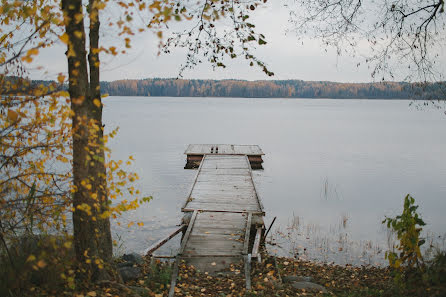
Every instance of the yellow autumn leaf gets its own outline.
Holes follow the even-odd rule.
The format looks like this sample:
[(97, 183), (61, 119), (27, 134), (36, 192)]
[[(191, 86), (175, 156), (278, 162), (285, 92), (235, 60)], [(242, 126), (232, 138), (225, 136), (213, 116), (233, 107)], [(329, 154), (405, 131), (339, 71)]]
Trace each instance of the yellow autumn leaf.
[(37, 258), (35, 256), (31, 254), (27, 259), (26, 262), (31, 262), (35, 260)]
[(95, 106), (99, 108), (100, 106), (101, 108), (101, 104), (100, 100), (96, 99), (94, 99), (93, 102)]
[(109, 49), (113, 55), (117, 55), (118, 54), (116, 50), (116, 47), (112, 46), (109, 48)]
[(106, 3), (105, 2), (101, 2), (97, 1), (95, 2), (93, 3), (95, 3), (95, 7), (99, 10), (101, 10), (105, 8), (106, 7)]
[(44, 260), (40, 260), (37, 262), (37, 266), (40, 268), (42, 268), (46, 267), (47, 264), (46, 263)]
[(65, 80), (65, 76), (61, 74), (57, 77), (58, 82), (62, 84)]
[(63, 97), (69, 97), (69, 93), (66, 91), (60, 91), (58, 94)]
[(95, 291), (91, 291), (87, 293), (87, 296), (96, 297), (97, 295), (97, 293)]
[(81, 39), (83, 35), (84, 34), (80, 31), (75, 31), (74, 34), (76, 37), (76, 38)]
[(9, 119), (11, 122), (15, 122), (18, 118), (18, 113), (16, 111), (9, 109), (7, 113), (8, 120)]
[(29, 56), (24, 56), (23, 58), (22, 56), (22, 61), (29, 63), (30, 63), (34, 60)]
[(59, 38), (63, 43), (68, 44), (69, 37), (68, 36), (65, 32), (64, 34), (59, 37)]
[(29, 50), (28, 49), (27, 54), (28, 56), (35, 55), (36, 55), (40, 52), (39, 51), (37, 48), (33, 48)]
[(77, 24), (78, 23), (79, 23), (83, 21), (84, 15), (81, 13), (77, 13), (77, 15), (76, 13), (74, 17)]

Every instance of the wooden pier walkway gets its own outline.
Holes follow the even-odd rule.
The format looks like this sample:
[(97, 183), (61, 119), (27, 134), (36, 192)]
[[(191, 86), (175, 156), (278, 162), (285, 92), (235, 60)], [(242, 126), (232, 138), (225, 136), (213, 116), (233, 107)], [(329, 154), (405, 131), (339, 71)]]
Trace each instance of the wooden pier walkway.
[(189, 193), (181, 209), (185, 214), (183, 218), (183, 224), (166, 237), (155, 243), (146, 250), (146, 255), (151, 255), (169, 240), (181, 232), (183, 232), (180, 248), (175, 260), (169, 296), (174, 296), (180, 261), (194, 266), (201, 271), (211, 273), (223, 270), (233, 264), (243, 263), (246, 281), (246, 289), (251, 290), (251, 259), (261, 260), (259, 250), (265, 229), (263, 220), (264, 210), (253, 181), (252, 168), (261, 169), (263, 152), (257, 145), (190, 145), (186, 151), (187, 161), (185, 168), (198, 168), (197, 173)]
[(194, 145), (203, 151), (199, 161), (199, 167), (191, 189), (182, 208), (185, 215), (187, 227), (182, 239), (180, 248), (176, 261), (171, 287), (171, 296), (173, 296), (178, 270), (178, 262), (183, 260), (190, 265), (194, 265), (197, 269), (211, 273), (227, 268), (234, 263), (244, 262), (247, 289), (250, 289), (250, 264), (251, 258), (260, 258), (258, 251), (261, 237), (264, 227), (263, 221), (264, 211), (263, 206), (258, 196), (252, 177), (252, 165), (247, 154), (254, 150), (258, 156), (264, 155), (258, 146), (239, 146), (239, 150), (234, 146), (214, 151), (220, 145)]

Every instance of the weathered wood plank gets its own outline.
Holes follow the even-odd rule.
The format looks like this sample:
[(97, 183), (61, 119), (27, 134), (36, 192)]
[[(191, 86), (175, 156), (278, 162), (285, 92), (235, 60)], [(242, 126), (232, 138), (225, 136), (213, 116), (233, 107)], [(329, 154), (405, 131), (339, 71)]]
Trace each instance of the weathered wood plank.
[(247, 255), (248, 254), (249, 242), (251, 226), (252, 217), (252, 213), (250, 212), (248, 215), (247, 221), (246, 224), (245, 235), (243, 251), (243, 254)]
[(187, 229), (185, 234), (182, 240), (181, 245), (179, 252), (180, 256), (181, 255), (186, 245), (191, 232), (192, 232), (193, 226), (195, 222), (198, 212), (196, 209), (193, 214)]
[(219, 182), (233, 182), (231, 181), (240, 182), (249, 182), (250, 180), (250, 176), (248, 175), (221, 175), (209, 173), (207, 173), (203, 170), (202, 170), (199, 177), (198, 176), (197, 182), (214, 182), (218, 181)]
[[(257, 191), (253, 180), (252, 179), (252, 169), (249, 167), (250, 174), (251, 178), (251, 182), (256, 195), (257, 201), (260, 207), (260, 210), (263, 211), (264, 209), (264, 207), (260, 197), (259, 198), (258, 193)], [(246, 160), (249, 164), (249, 160), (247, 156), (246, 155)]]
[[(211, 198), (209, 199), (197, 199), (192, 201), (188, 204), (188, 208), (189, 207), (200, 209), (199, 206), (206, 207), (206, 210), (212, 210), (208, 207), (213, 207), (214, 204), (217, 208), (220, 205), (230, 207), (228, 208), (240, 207), (240, 211), (241, 210), (247, 207), (252, 208), (255, 210), (259, 210), (258, 204), (252, 202), (252, 200), (244, 199), (231, 200), (229, 199), (218, 199), (212, 200)], [(229, 203), (232, 205), (227, 205)]]
[(218, 179), (216, 178), (212, 180), (200, 180), (196, 182), (195, 187), (208, 187), (215, 188), (216, 186), (223, 187), (228, 187), (232, 186), (245, 187), (251, 188), (253, 186), (252, 185), (249, 179), (242, 180), (238, 179)]
[(228, 205), (221, 203), (222, 204), (208, 203), (191, 203), (189, 207), (190, 207), (195, 210), (211, 211), (216, 208), (219, 209), (228, 211), (229, 210), (233, 211), (234, 212), (247, 212), (249, 211), (254, 212), (258, 210), (258, 209), (257, 205), (242, 204), (238, 204)]
[[(233, 213), (244, 213), (249, 212), (246, 210), (228, 209), (223, 208), (217, 209), (209, 209), (211, 208), (203, 210), (203, 211), (214, 212)], [(250, 210), (248, 211), (253, 213), (253, 215), (259, 215), (264, 216), (265, 214), (265, 212), (254, 210)], [(182, 211), (185, 212), (192, 212), (196, 210), (195, 208), (183, 208)]]
[(224, 185), (198, 185), (194, 190), (191, 195), (193, 198), (194, 194), (200, 193), (203, 194), (208, 194), (225, 192), (234, 193), (241, 193), (237, 195), (254, 194), (255, 194), (255, 190), (251, 187), (232, 185), (234, 186)]
[(187, 208), (183, 209), (183, 211), (193, 211), (198, 209), (208, 211), (212, 211), (216, 209), (226, 212), (252, 212), (258, 214), (262, 214), (262, 212), (258, 211), (258, 206), (234, 205), (233, 206), (225, 204), (212, 204), (210, 203), (206, 204), (202, 203), (202, 204), (197, 203), (195, 204), (191, 203)]
[(172, 238), (179, 233), (185, 229), (186, 225), (182, 225), (174, 231), (172, 232), (166, 237), (160, 240), (149, 247), (145, 252), (146, 255), (150, 255), (166, 243)]
[(233, 186), (223, 185), (198, 185), (193, 191), (191, 195), (191, 197), (198, 193), (202, 193), (206, 194), (217, 193), (225, 192), (234, 193), (234, 194), (239, 193), (238, 195), (253, 194), (255, 194), (255, 192), (251, 185), (251, 187), (246, 187), (234, 185)]
[(242, 245), (235, 241), (231, 242), (225, 242), (222, 240), (215, 240), (218, 242), (213, 242), (204, 244), (204, 240), (196, 240), (190, 242), (184, 252), (184, 254), (192, 253), (199, 254), (211, 254), (215, 255), (222, 254), (240, 255), (244, 253), (242, 253)]
[[(200, 165), (197, 171), (197, 173), (195, 177), (194, 181), (189, 192), (188, 198), (189, 197), (190, 197), (192, 192), (194, 189), (195, 184), (200, 173), (202, 165), (205, 162), (203, 162), (205, 158), (204, 156), (203, 159), (203, 160)], [(183, 209), (187, 204), (188, 200), (187, 199), (182, 207)]]
[(262, 228), (260, 227), (258, 227), (256, 233), (256, 235), (254, 241), (252, 252), (252, 257), (255, 258), (259, 258), (259, 251)]
[(234, 175), (238, 176), (237, 175), (249, 176), (249, 169), (247, 168), (240, 168), (226, 169), (220, 168), (214, 169), (216, 168), (210, 169), (203, 168), (201, 171), (202, 173), (206, 173), (208, 175)]
[(248, 193), (244, 195), (231, 195), (232, 192), (227, 191), (229, 192), (218, 192), (201, 194), (197, 194), (190, 197), (189, 202), (194, 202), (192, 201), (199, 202), (208, 200), (217, 202), (218, 204), (218, 200), (220, 200), (225, 203), (231, 202), (232, 201), (236, 202), (237, 201), (248, 201), (249, 203), (257, 205), (259, 209), (260, 209), (254, 195)]

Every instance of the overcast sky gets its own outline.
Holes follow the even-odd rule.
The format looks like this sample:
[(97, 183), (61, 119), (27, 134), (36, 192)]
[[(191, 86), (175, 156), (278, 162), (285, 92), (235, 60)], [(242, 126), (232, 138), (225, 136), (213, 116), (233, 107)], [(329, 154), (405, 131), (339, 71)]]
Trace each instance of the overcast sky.
[[(205, 63), (183, 73), (183, 78), (198, 79), (243, 79), (247, 80), (282, 79), (322, 80), (344, 82), (368, 82), (373, 81), (370, 70), (364, 62), (358, 68), (357, 63), (364, 61), (359, 57), (354, 58), (348, 55), (338, 56), (334, 49), (326, 49), (318, 41), (306, 40), (303, 46), (293, 33), (285, 33), (290, 27), (288, 20), (289, 10), (281, 5), (281, 1), (268, 1), (268, 6), (255, 10), (253, 17), (257, 30), (265, 35), (268, 44), (257, 48), (255, 52), (258, 57), (265, 61), (269, 69), (276, 74), (272, 77), (268, 77), (258, 68), (249, 66), (245, 59), (235, 59), (228, 62), (226, 69), (219, 68), (214, 70), (209, 63)], [(185, 52), (177, 49), (170, 54), (157, 55), (158, 38), (153, 34), (149, 32), (137, 36), (132, 42), (132, 49), (128, 54), (102, 59), (101, 80), (108, 81), (122, 79), (138, 79), (159, 77), (164, 78), (177, 77), (181, 65), (185, 60)], [(54, 79), (59, 72), (66, 72), (65, 45), (59, 44), (50, 49), (42, 51), (36, 60), (37, 64), (43, 66), (45, 71), (31, 71), (31, 79)], [(441, 55), (439, 63), (441, 72), (445, 74), (445, 55)], [(101, 41), (105, 41), (111, 36), (110, 32), (103, 32)], [(405, 79), (402, 73), (396, 80)], [(359, 52), (368, 50), (365, 48), (359, 48)]]

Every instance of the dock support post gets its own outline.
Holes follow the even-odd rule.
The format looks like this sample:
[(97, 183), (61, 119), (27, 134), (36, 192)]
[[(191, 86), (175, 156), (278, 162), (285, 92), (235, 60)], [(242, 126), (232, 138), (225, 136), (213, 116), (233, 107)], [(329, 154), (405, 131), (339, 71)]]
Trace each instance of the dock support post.
[(249, 254), (244, 256), (245, 264), (245, 273), (246, 285), (246, 289), (247, 291), (251, 290), (251, 254)]
[(252, 254), (248, 253), (249, 247), (250, 232), (251, 228), (252, 218), (252, 212), (249, 212), (248, 215), (245, 233), (244, 247), (243, 252), (244, 256), (245, 268), (246, 290), (251, 290), (251, 274), (250, 276), (251, 270), (251, 255)]
[(256, 235), (254, 241), (252, 252), (252, 256), (253, 258), (257, 258), (258, 263), (261, 263), (261, 256), (259, 252), (259, 249), (261, 237), (262, 228), (258, 227), (256, 233)]
[(177, 256), (175, 261), (174, 266), (172, 273), (171, 282), (168, 297), (173, 297), (175, 293), (175, 288), (178, 275), (179, 269), (179, 264), (180, 258), (181, 257)]

